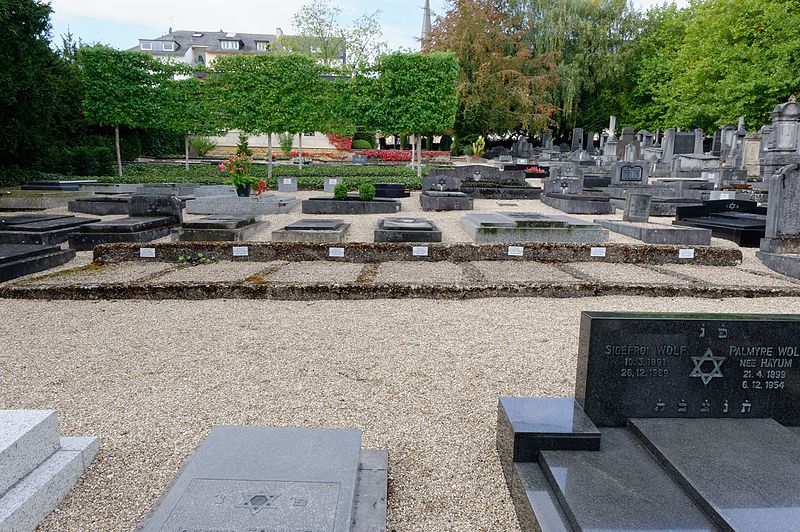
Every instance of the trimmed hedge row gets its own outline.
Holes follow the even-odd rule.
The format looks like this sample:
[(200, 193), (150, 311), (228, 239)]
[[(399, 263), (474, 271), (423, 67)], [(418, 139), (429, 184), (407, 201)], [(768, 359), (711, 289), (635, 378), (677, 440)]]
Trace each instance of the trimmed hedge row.
[[(273, 167), (273, 179), (268, 183), (271, 188), (277, 187), (277, 179), (283, 177), (298, 177), (298, 187), (306, 189), (322, 189), (326, 177), (341, 177), (349, 189), (357, 189), (361, 184), (381, 182), (402, 183), (411, 189), (421, 189), (421, 181), (416, 175), (416, 170), (410, 168), (394, 166), (352, 166), (326, 165), (308, 166), (300, 170), (297, 166), (277, 165)], [(101, 183), (153, 183), (170, 182), (175, 183), (186, 182), (207, 185), (225, 183), (225, 179), (215, 164), (190, 166), (188, 172), (183, 166), (173, 165), (129, 165), (124, 167), (124, 177), (103, 177), (97, 178)], [(266, 179), (269, 168), (265, 165), (254, 165), (251, 174), (257, 178)], [(423, 167), (423, 174), (428, 176), (428, 169)]]

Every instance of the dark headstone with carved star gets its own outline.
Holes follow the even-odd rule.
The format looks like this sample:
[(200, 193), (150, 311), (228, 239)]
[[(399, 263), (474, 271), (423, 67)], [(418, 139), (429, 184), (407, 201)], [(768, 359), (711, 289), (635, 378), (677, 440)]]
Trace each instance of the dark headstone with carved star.
[(629, 418), (665, 417), (698, 418), (772, 418), (783, 424), (800, 425), (800, 323), (800, 317), (792, 316), (702, 315), (649, 315), (602, 313), (583, 313), (576, 388), (576, 398), (597, 426), (624, 426)]
[(575, 399), (501, 398), (498, 408), (498, 453), (522, 529), (571, 530), (800, 530), (800, 466), (796, 457), (800, 454), (800, 409), (800, 315), (657, 314), (583, 312), (581, 322)]
[(360, 446), (361, 432), (357, 430), (343, 430), (225, 426), (214, 428), (203, 443), (191, 457), (140, 527), (143, 531), (222, 530), (289, 530), (318, 531), (385, 530), (388, 458), (386, 451), (361, 450)]

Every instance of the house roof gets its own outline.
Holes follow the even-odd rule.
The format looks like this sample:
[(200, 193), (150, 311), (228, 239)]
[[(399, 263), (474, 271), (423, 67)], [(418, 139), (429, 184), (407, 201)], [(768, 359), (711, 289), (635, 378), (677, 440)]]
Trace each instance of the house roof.
[[(192, 46), (201, 46), (206, 47), (206, 51), (212, 53), (225, 53), (236, 52), (246, 54), (264, 54), (269, 52), (257, 49), (257, 42), (273, 42), (278, 36), (274, 34), (254, 34), (216, 31), (195, 31), (177, 30), (153, 39), (139, 39), (146, 42), (169, 41), (178, 43), (174, 52), (168, 52), (153, 50), (153, 54), (169, 56), (181, 56), (185, 54), (187, 49)], [(240, 41), (240, 46), (238, 50), (225, 49), (221, 48), (221, 41)], [(134, 51), (141, 51), (140, 44), (130, 49)]]

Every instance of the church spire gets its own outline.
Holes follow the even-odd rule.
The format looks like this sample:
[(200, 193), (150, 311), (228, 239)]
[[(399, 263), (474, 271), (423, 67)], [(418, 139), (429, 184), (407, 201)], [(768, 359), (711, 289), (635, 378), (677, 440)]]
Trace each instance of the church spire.
[(425, 4), (423, 10), (423, 22), (421, 36), (421, 45), (424, 49), (425, 42), (430, 32), (432, 27), (431, 17), (430, 0), (425, 0)]

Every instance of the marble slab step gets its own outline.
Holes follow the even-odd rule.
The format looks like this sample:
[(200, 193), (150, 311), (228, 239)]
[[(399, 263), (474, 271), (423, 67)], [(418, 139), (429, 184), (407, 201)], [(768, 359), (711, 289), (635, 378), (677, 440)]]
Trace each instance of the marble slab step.
[(669, 530), (714, 531), (719, 529), (628, 429), (620, 428), (601, 429), (602, 443), (600, 451), (543, 451), (540, 456), (540, 464), (571, 526), (577, 531), (616, 530), (633, 530), (664, 531)]
[(0, 498), (0, 531), (31, 532), (54, 510), (74, 486), (98, 451), (100, 446), (97, 438), (60, 438), (60, 448), (26, 476), (19, 481)]
[(509, 487), (520, 527), (523, 531), (538, 530), (545, 532), (569, 532), (573, 530), (566, 516), (561, 508), (560, 504), (543, 471), (539, 464), (518, 462), (513, 464), (512, 476), (509, 482)]
[(631, 429), (662, 465), (724, 531), (769, 532), (779, 530), (785, 532), (800, 531), (800, 435), (770, 419), (630, 419)]
[(57, 412), (50, 410), (0, 410), (0, 496), (21, 479), (27, 475), (57, 450), (59, 446), (58, 421)]

